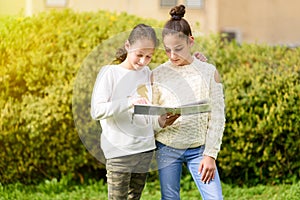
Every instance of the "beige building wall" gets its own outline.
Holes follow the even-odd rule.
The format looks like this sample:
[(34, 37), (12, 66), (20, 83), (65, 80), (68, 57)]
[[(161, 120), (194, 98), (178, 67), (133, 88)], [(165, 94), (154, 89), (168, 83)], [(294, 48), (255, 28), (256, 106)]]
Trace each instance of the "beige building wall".
[[(67, 7), (57, 6), (47, 6), (46, 4), (47, 0), (0, 0), (0, 16), (9, 15), (17, 15), (31, 16), (40, 12), (47, 11), (45, 10), (52, 9), (63, 9)], [(65, 1), (68, 2), (68, 0)]]
[(13, 0), (9, 1), (5, 0), (0, 0), (0, 15), (13, 15), (22, 14), (24, 13), (25, 5), (25, 1), (23, 0)]
[[(300, 13), (298, 9), (300, 6), (300, 0), (208, 0), (203, 0), (203, 7), (199, 8), (191, 8), (187, 7), (187, 11), (185, 17), (190, 23), (194, 32), (201, 35), (205, 34), (222, 32), (223, 31), (235, 32), (239, 41), (244, 42), (255, 42), (273, 44), (277, 44), (300, 45)], [(70, 8), (78, 12), (89, 11), (108, 10), (114, 12), (125, 12), (145, 18), (151, 18), (164, 21), (168, 20), (170, 7), (161, 7), (160, 0), (0, 0), (0, 15), (16, 15), (22, 13), (29, 16), (40, 12), (52, 9), (59, 9)], [(177, 0), (178, 4), (185, 4), (185, 0)], [(62, 5), (48, 5), (56, 2), (62, 2)]]
[(245, 0), (219, 0), (219, 17), (218, 22), (219, 30), (230, 30), (237, 31), (240, 35), (242, 41), (249, 42), (276, 44), (300, 45), (300, 11), (299, 13), (300, 4), (300, 0), (253, 0), (249, 1)]
[[(101, 0), (84, 0), (86, 1), (78, 0), (69, 0), (69, 7), (75, 10), (80, 11), (96, 11), (100, 9), (104, 10), (108, 10), (114, 12), (125, 12), (145, 18), (151, 18), (163, 21), (167, 21), (170, 17), (169, 15), (170, 7), (161, 7), (160, 0)], [(185, 18), (190, 21), (194, 28), (198, 30), (204, 29), (205, 25), (205, 21), (204, 8), (197, 8), (195, 9), (189, 9), (186, 14)], [(183, 4), (186, 2), (183, 0), (178, 0), (178, 4)], [(210, 1), (216, 1), (212, 0)]]
[[(160, 0), (9, 0), (0, 0), (0, 15), (12, 15), (23, 14), (29, 16), (44, 11), (52, 9), (59, 9), (70, 8), (74, 10), (79, 12), (86, 11), (91, 11), (106, 10), (119, 13), (121, 12), (125, 12), (145, 18), (151, 18), (164, 21), (168, 20), (170, 18), (169, 14), (170, 7), (161, 7)], [(204, 30), (211, 27), (212, 23), (206, 23), (207, 21), (205, 13), (206, 8), (212, 4), (210, 3), (206, 3), (203, 8), (192, 8), (188, 9), (185, 18), (191, 23), (193, 30), (197, 31)], [(65, 6), (59, 6), (47, 5), (47, 2), (65, 2)], [(178, 4), (184, 4), (186, 0), (177, 0)], [(210, 0), (207, 2), (217, 2), (217, 0)]]

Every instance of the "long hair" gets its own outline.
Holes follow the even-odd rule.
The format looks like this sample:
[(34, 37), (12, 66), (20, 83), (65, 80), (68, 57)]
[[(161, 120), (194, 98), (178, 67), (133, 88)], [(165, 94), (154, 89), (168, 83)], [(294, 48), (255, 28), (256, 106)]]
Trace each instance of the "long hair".
[[(128, 38), (128, 40), (131, 45), (135, 43), (136, 41), (141, 40), (147, 39), (153, 41), (155, 47), (159, 46), (158, 45), (158, 40), (154, 29), (150, 26), (143, 24), (139, 24), (135, 26), (131, 32)], [(120, 63), (124, 61), (125, 60), (127, 56), (127, 52), (125, 48), (125, 45), (117, 50), (115, 57), (115, 61)]]

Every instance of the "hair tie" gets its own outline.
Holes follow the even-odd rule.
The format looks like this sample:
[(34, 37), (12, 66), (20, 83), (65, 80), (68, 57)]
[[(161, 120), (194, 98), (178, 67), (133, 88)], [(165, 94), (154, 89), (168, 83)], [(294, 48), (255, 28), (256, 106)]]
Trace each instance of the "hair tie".
[(183, 17), (177, 15), (173, 15), (170, 17), (174, 20), (179, 20)]

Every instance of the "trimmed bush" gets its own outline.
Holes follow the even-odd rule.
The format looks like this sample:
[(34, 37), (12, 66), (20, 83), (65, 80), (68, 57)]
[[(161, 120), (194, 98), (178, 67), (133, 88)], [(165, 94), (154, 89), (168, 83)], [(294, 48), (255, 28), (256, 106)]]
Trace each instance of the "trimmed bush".
[(207, 55), (213, 55), (212, 59), (221, 72), (224, 84), (225, 91), (226, 111), (226, 127), (221, 151), (219, 155), (218, 161), (223, 181), (241, 184), (262, 184), (269, 183), (273, 184), (280, 183), (290, 183), (300, 179), (300, 165), (299, 161), (300, 149), (300, 140), (299, 136), (300, 130), (300, 52), (300, 48), (291, 49), (283, 46), (275, 46), (248, 44), (239, 45), (235, 43), (226, 43), (216, 38), (206, 43)]
[[(94, 13), (76, 13), (70, 10), (42, 13), (30, 18), (3, 17), (0, 22), (0, 106), (1, 110), (0, 121), (0, 183), (7, 183), (19, 181), (26, 183), (38, 182), (45, 178), (60, 177), (70, 173), (73, 177), (94, 176), (103, 166), (100, 162), (101, 152), (98, 145), (100, 129), (89, 116), (90, 96), (97, 73), (103, 65), (111, 63), (114, 52), (122, 43), (121, 33), (127, 34), (137, 23), (144, 23), (161, 28), (163, 23), (140, 18), (123, 13), (119, 14), (102, 11)], [(300, 48), (290, 49), (283, 46), (275, 46), (248, 44), (239, 45), (234, 42), (229, 43), (216, 36), (212, 35), (207, 37), (197, 38), (194, 50), (202, 51), (219, 70), (223, 80), (226, 99), (226, 127), (221, 151), (218, 158), (218, 165), (222, 181), (240, 184), (277, 183), (290, 183), (300, 179), (299, 147), (300, 119)], [(151, 66), (153, 68), (167, 59), (163, 49), (159, 48), (153, 58)]]
[[(22, 18), (8, 17), (1, 19), (0, 40), (0, 89), (1, 93), (0, 104), (1, 111), (0, 122), (0, 155), (1, 159), (0, 166), (0, 183), (6, 183), (18, 181), (27, 183), (39, 181), (45, 178), (59, 177), (69, 173), (83, 178), (84, 173), (103, 167), (87, 150), (78, 136), (81, 129), (76, 129), (73, 116), (72, 109), (72, 100), (74, 83), (77, 74), (83, 62), (93, 49), (110, 37), (129, 30), (143, 19), (123, 13), (119, 14), (102, 11), (94, 13), (76, 13), (70, 10), (66, 10), (62, 12), (55, 11), (47, 13), (42, 13), (31, 18)], [(93, 88), (94, 80), (82, 79), (82, 85), (90, 84)], [(105, 55), (101, 54), (104, 61), (93, 69), (98, 70), (99, 65), (108, 64)], [(82, 110), (82, 116), (90, 118), (86, 110)], [(96, 74), (85, 74), (95, 78), (97, 71), (90, 71)], [(142, 20), (146, 23), (151, 23), (155, 26), (155, 21)], [(90, 96), (84, 96), (83, 99), (90, 99)], [(117, 48), (110, 47), (111, 52)], [(84, 105), (90, 105), (84, 101)], [(87, 86), (82, 88), (87, 90)]]

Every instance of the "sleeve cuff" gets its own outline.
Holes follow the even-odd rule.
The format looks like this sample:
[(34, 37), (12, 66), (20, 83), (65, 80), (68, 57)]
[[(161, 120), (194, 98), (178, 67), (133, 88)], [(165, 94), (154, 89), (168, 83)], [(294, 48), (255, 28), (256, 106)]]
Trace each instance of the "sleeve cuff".
[(160, 127), (158, 120), (159, 116), (153, 116), (152, 119), (153, 124), (153, 128), (155, 132), (158, 132), (164, 128)]

